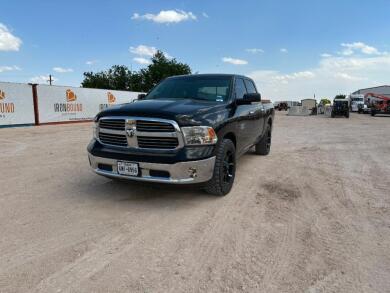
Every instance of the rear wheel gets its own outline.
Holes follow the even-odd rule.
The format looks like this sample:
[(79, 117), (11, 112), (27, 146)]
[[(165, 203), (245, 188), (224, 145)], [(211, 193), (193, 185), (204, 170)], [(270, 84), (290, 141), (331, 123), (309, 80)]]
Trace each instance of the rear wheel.
[(264, 135), (261, 139), (255, 146), (255, 153), (259, 155), (268, 155), (270, 151), (271, 147), (272, 135), (272, 130), (270, 125), (268, 124)]
[(216, 195), (223, 196), (229, 193), (233, 185), (235, 177), (236, 164), (235, 147), (232, 141), (228, 139), (224, 139), (220, 145), (218, 146), (214, 171), (212, 179), (208, 182), (204, 188), (206, 192)]
[(335, 118), (335, 114), (332, 110), (331, 114), (331, 118)]
[(349, 118), (349, 114), (350, 115), (348, 111), (345, 115), (346, 118)]
[(376, 111), (372, 109), (371, 112), (371, 116), (375, 116), (376, 115)]

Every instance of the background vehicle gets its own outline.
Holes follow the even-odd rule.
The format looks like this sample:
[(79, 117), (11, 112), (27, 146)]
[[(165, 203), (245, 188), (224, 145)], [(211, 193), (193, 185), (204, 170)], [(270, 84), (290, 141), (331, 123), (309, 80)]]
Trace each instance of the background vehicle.
[(165, 79), (140, 100), (127, 104), (107, 109), (98, 114), (95, 119), (94, 137), (88, 146), (90, 165), (96, 173), (107, 177), (114, 178), (174, 184), (183, 184), (202, 183), (207, 192), (218, 195), (225, 195), (231, 190), (235, 176), (237, 158), (254, 146), (256, 154), (267, 155), (270, 151), (274, 110), (271, 103), (263, 104), (253, 81), (245, 76), (216, 74), (212, 75), (203, 74), (172, 77)]
[(344, 116), (347, 118), (349, 118), (349, 100), (347, 99), (334, 99), (331, 115), (332, 118), (334, 118), (337, 116)]
[(381, 95), (371, 93), (366, 95), (372, 97), (371, 100), (371, 116), (375, 116), (377, 114), (390, 114), (390, 97), (388, 97)]
[(371, 110), (370, 106), (365, 103), (363, 104), (359, 104), (358, 107), (358, 113), (361, 114), (363, 113), (366, 114), (371, 112)]
[(360, 106), (360, 109), (363, 109), (364, 105), (364, 95), (360, 95), (360, 94), (358, 95), (351, 95), (349, 96), (350, 104), (350, 111), (354, 112), (358, 112)]
[(281, 102), (277, 104), (275, 108), (276, 110), (281, 111), (283, 110), (286, 111), (289, 109), (288, 103), (284, 102)]

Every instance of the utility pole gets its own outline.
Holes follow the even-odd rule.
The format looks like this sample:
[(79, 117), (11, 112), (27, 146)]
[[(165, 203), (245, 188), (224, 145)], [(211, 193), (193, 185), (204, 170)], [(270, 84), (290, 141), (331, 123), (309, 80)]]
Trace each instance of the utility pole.
[(53, 79), (52, 80), (52, 76), (50, 73), (49, 78), (47, 81), (48, 81), (50, 85), (52, 85)]

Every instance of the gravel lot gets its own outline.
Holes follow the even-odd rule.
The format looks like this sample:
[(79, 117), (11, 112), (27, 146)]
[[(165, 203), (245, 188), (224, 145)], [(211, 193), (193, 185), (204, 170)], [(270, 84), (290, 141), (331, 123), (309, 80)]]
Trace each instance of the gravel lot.
[(276, 115), (272, 151), (268, 157), (260, 157), (250, 153), (240, 159), (234, 188), (228, 196), (221, 198), (213, 197), (193, 188), (116, 182), (93, 174), (88, 165), (86, 146), (91, 136), (91, 127), (89, 123), (9, 129), (0, 129), (0, 159), (1, 163), (0, 192), (0, 292), (286, 292), (390, 292), (390, 117), (372, 117), (365, 115), (352, 114), (350, 119), (315, 117), (289, 117), (283, 112)]

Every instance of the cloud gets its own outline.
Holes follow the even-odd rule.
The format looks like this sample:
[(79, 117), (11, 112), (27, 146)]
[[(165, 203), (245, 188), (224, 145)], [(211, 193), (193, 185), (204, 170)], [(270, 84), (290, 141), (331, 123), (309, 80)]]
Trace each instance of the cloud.
[(223, 57), (222, 60), (223, 62), (232, 64), (237, 65), (244, 65), (248, 64), (248, 61), (241, 59), (237, 59), (229, 57)]
[(362, 42), (356, 42), (352, 43), (343, 43), (340, 45), (344, 48), (341, 52), (342, 55), (346, 56), (350, 56), (357, 52), (359, 52), (368, 55), (379, 55), (384, 54), (386, 53), (379, 52), (377, 48), (368, 45)]
[(19, 67), (14, 65), (12, 66), (0, 66), (0, 73), (8, 71), (19, 71), (22, 69)]
[(285, 48), (281, 48), (280, 51), (282, 53), (288, 53), (288, 50)]
[(141, 56), (147, 56), (152, 57), (157, 51), (158, 50), (154, 47), (144, 45), (140, 45), (136, 47), (130, 47), (129, 50), (132, 53)]
[(158, 13), (159, 14), (154, 14), (148, 13), (143, 15), (137, 14), (139, 13), (134, 13), (131, 19), (136, 20), (147, 20), (152, 21), (156, 23), (177, 23), (185, 21), (194, 20), (198, 19), (197, 18), (192, 12), (186, 12), (182, 10), (163, 10)]
[(147, 65), (151, 64), (151, 61), (148, 59), (141, 57), (136, 57), (132, 59), (134, 60), (133, 61), (137, 62), (139, 64), (143, 65)]
[[(31, 83), (44, 84), (48, 84), (49, 76), (47, 75), (41, 75), (33, 77), (30, 80)], [(52, 81), (54, 82), (58, 81), (58, 79), (52, 76)]]
[(264, 53), (264, 50), (263, 49), (255, 48), (248, 48), (250, 49), (245, 49), (245, 51), (253, 54), (262, 53)]
[(274, 70), (258, 70), (248, 73), (256, 82), (259, 89), (263, 96), (274, 100), (280, 100), (291, 99), (296, 100), (311, 97), (315, 94), (318, 98), (323, 97), (333, 98), (336, 94), (341, 93), (348, 94), (361, 88), (376, 86), (389, 83), (390, 69), (390, 55), (381, 55), (365, 54), (360, 56), (350, 55), (332, 56), (320, 57), (316, 66), (295, 72), (282, 72)]
[[(130, 47), (129, 50), (131, 53), (143, 58), (133, 58), (133, 60), (140, 64), (145, 64), (150, 64), (150, 61), (147, 63), (144, 61), (147, 60), (145, 57), (152, 57), (157, 53), (158, 49), (152, 46), (140, 45), (136, 47)], [(163, 52), (164, 56), (169, 59), (170, 59), (174, 58), (169, 54), (167, 52)]]
[(13, 35), (10, 31), (4, 24), (0, 23), (0, 51), (19, 51), (22, 41), (21, 39)]
[(88, 60), (87, 62), (86, 60), (86, 65), (89, 65), (90, 66), (95, 64), (99, 62), (98, 60)]
[(60, 73), (68, 73), (73, 72), (73, 69), (71, 68), (55, 67), (53, 67), (53, 71)]
[(209, 16), (206, 12), (202, 12), (202, 16), (205, 18), (209, 18)]
[(327, 53), (324, 53), (320, 55), (322, 58), (327, 58), (332, 57), (332, 55)]

